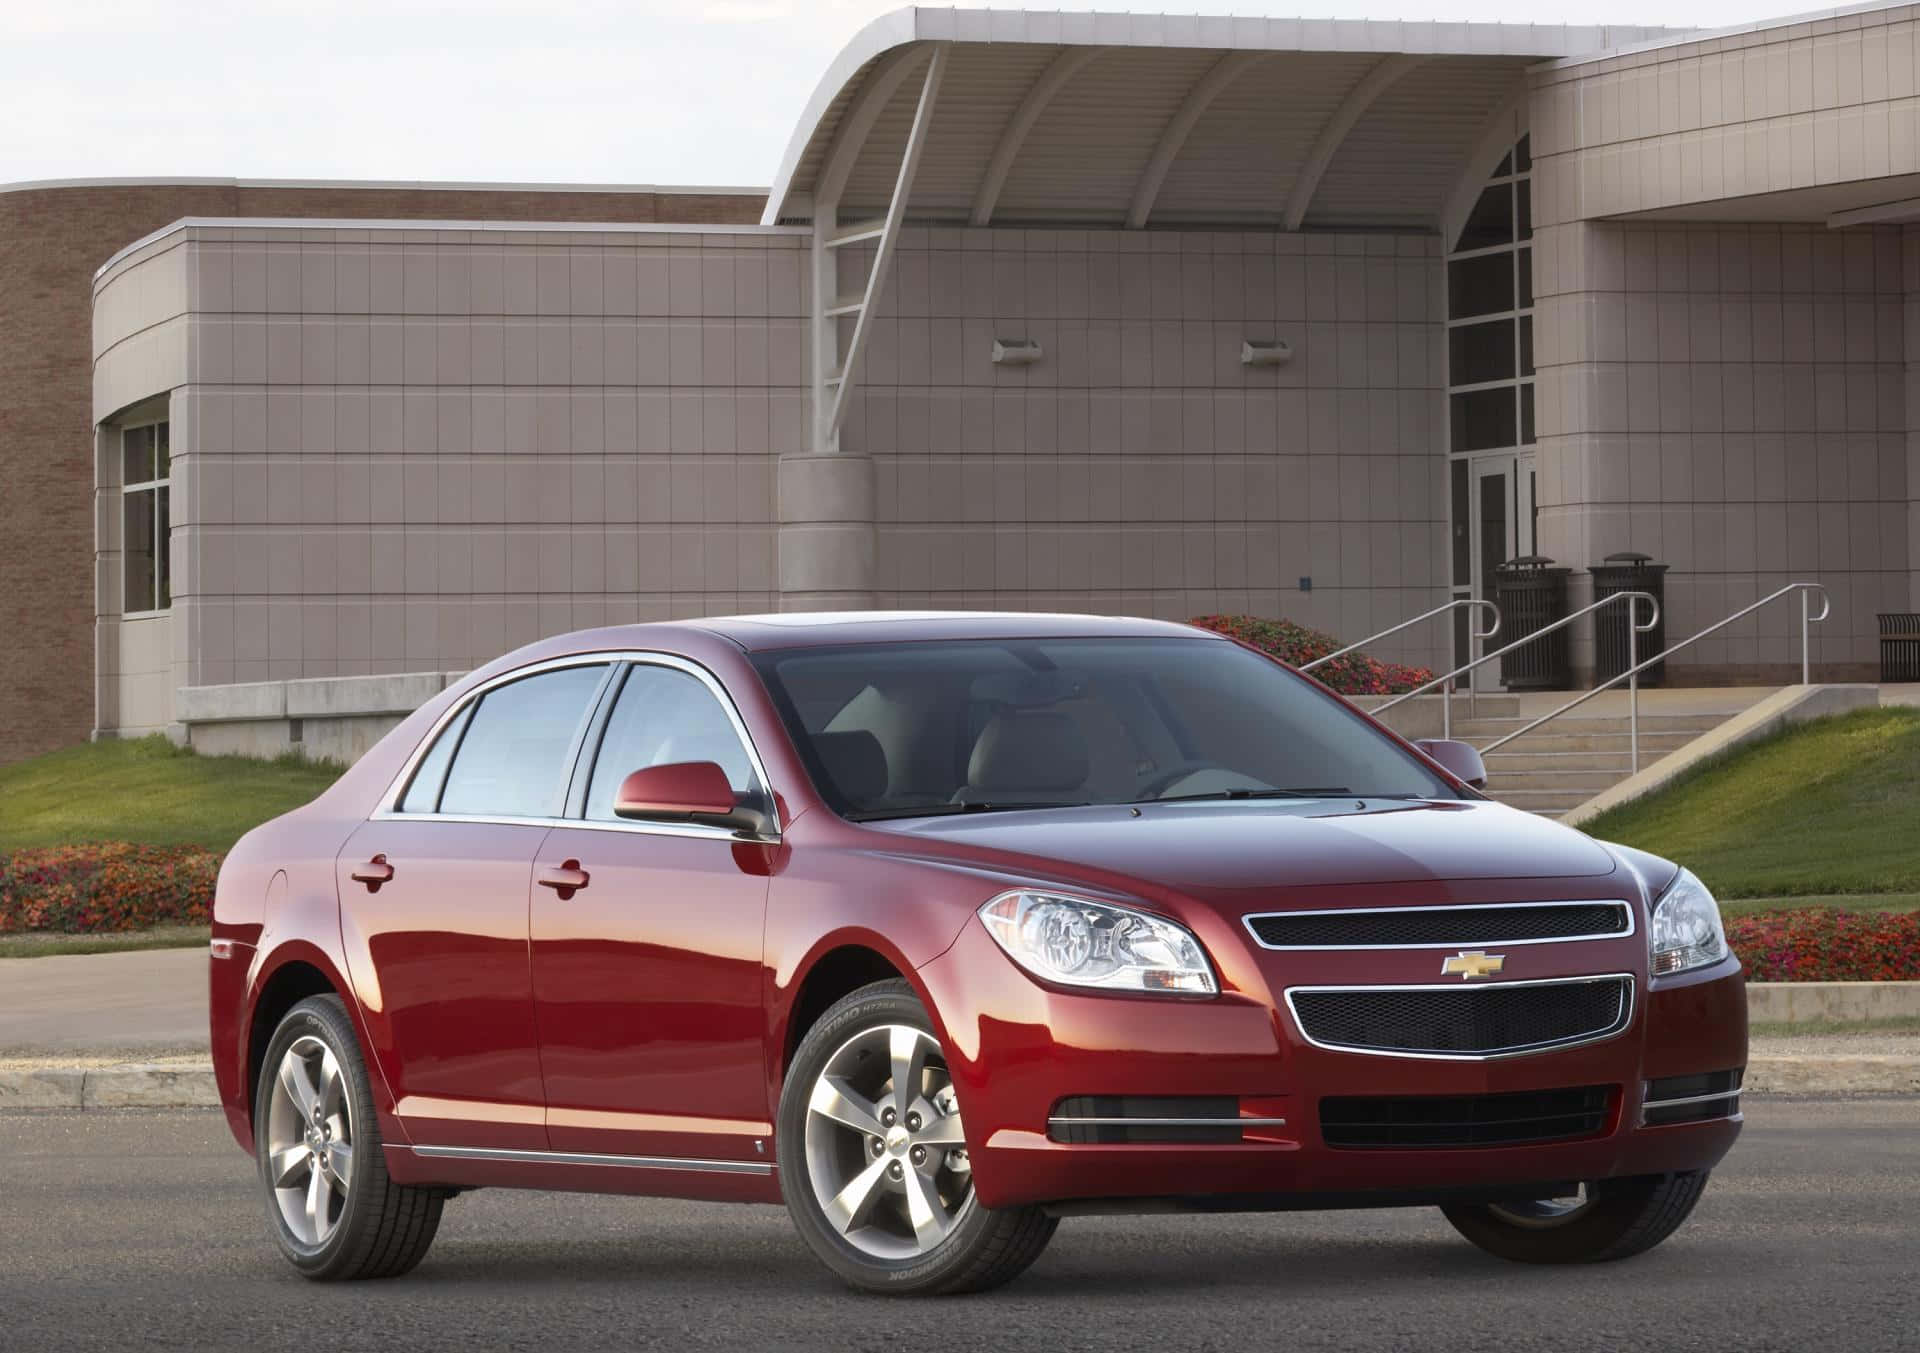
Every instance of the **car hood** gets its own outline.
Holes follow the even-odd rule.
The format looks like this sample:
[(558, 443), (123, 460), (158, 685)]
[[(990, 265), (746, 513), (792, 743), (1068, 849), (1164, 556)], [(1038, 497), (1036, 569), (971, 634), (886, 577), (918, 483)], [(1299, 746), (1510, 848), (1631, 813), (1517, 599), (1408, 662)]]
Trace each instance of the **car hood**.
[(1003, 852), (1137, 878), (1176, 891), (1516, 878), (1603, 877), (1616, 869), (1616, 859), (1598, 843), (1569, 827), (1489, 801), (1406, 802), (1344, 800), (1221, 802), (1097, 806), (900, 820), (870, 824), (894, 836)]

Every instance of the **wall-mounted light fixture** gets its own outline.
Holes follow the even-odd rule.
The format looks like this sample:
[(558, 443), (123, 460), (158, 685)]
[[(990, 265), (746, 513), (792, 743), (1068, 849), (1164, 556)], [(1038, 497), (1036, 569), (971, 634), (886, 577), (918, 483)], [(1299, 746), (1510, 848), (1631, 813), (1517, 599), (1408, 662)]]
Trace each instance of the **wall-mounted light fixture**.
[(997, 365), (1025, 365), (1040, 361), (1043, 355), (1042, 347), (1037, 341), (1025, 338), (1015, 339), (1005, 339), (995, 338), (992, 351), (992, 362)]
[(1283, 340), (1243, 340), (1240, 361), (1247, 366), (1277, 366), (1289, 363), (1293, 355), (1290, 345)]

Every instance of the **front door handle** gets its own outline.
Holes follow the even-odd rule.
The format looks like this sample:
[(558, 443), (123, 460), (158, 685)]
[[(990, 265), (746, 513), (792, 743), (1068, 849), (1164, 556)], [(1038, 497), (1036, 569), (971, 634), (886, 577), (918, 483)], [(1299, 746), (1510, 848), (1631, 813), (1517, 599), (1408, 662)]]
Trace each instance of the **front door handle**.
[(571, 899), (577, 890), (586, 888), (590, 882), (590, 874), (580, 867), (578, 859), (568, 859), (556, 868), (543, 869), (537, 879), (538, 885), (554, 889), (558, 898), (563, 901)]
[(375, 854), (369, 862), (355, 867), (349, 875), (352, 879), (365, 885), (370, 893), (376, 893), (381, 885), (392, 880), (395, 872), (393, 866), (389, 863), (385, 854)]

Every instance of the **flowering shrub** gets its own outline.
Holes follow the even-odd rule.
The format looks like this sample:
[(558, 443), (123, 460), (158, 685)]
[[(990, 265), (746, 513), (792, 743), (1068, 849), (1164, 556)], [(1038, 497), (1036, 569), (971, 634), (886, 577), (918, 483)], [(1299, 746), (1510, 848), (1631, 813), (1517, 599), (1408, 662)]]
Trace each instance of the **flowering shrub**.
[(1749, 981), (1873, 981), (1920, 980), (1920, 913), (1857, 913), (1817, 908), (1732, 917), (1726, 926), (1729, 943), (1746, 967)]
[[(1344, 645), (1332, 636), (1283, 619), (1270, 619), (1241, 615), (1208, 615), (1194, 618), (1190, 623), (1246, 642), (1296, 668), (1338, 650)], [(1348, 695), (1382, 695), (1402, 693), (1432, 680), (1435, 675), (1428, 669), (1383, 662), (1356, 651), (1314, 670), (1310, 675), (1335, 691)]]
[(0, 931), (53, 931), (67, 933), (96, 933), (133, 930), (161, 925), (208, 921), (221, 854), (198, 846), (158, 846), (108, 842), (23, 850), (0, 857)]

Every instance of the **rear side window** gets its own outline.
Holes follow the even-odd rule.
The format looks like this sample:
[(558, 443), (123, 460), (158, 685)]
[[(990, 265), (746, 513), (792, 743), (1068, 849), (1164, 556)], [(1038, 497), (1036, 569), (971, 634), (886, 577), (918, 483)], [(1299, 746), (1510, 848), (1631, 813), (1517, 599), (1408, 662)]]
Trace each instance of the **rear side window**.
[(443, 813), (512, 817), (546, 817), (559, 816), (569, 755), (606, 671), (603, 664), (551, 670), (494, 688), (481, 697), (454, 752), (438, 808)]
[(421, 760), (407, 789), (397, 806), (399, 811), (410, 813), (432, 813), (438, 810), (440, 795), (450, 761), (474, 706), (468, 703), (446, 726), (427, 755)]
[(759, 788), (748, 754), (725, 708), (703, 681), (677, 669), (641, 664), (632, 668), (613, 708), (595, 760), (586, 803), (587, 819), (614, 821), (613, 802), (621, 781), (635, 771), (665, 764), (706, 761), (720, 765), (736, 795), (757, 795)]

